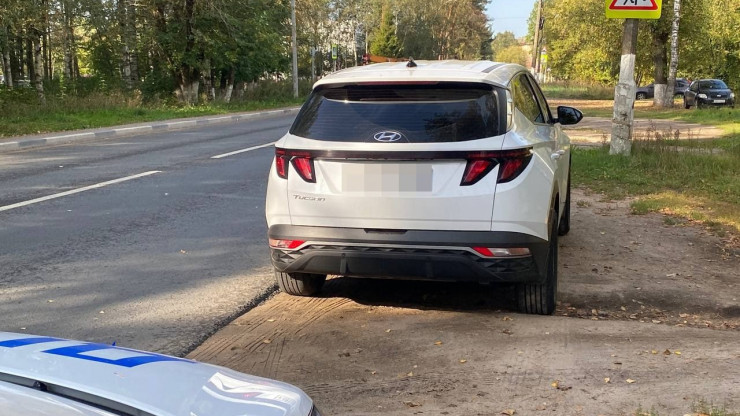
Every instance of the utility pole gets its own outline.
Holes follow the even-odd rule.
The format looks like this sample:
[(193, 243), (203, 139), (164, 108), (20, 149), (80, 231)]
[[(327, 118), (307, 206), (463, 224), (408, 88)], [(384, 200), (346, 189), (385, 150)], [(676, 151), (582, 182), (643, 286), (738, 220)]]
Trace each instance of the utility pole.
[(639, 20), (634, 18), (625, 19), (622, 43), (622, 50), (619, 80), (615, 90), (612, 126), (612, 132), (610, 146), (610, 154), (630, 155), (631, 149), (632, 128), (634, 111), (634, 105), (636, 90), (636, 85), (634, 77)]
[(534, 41), (532, 53), (533, 57), (532, 63), (532, 67), (535, 72), (535, 76), (536, 78), (539, 70), (540, 51), (539, 48), (540, 47), (541, 27), (541, 23), (543, 7), (543, 0), (538, 0), (537, 13), (537, 19), (535, 25)]
[(293, 83), (293, 90), (294, 96), (296, 99), (299, 95), (298, 84), (298, 76), (297, 53), (297, 41), (296, 18), (296, 13), (295, 0), (291, 0), (291, 8), (292, 30), (292, 61)]

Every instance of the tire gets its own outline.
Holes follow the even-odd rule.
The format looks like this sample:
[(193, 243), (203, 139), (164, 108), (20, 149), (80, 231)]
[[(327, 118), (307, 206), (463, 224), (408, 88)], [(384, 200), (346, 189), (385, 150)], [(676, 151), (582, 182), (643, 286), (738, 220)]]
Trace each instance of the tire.
[(684, 109), (690, 109), (691, 107), (688, 103), (688, 102), (685, 97), (684, 95), (683, 101)]
[(318, 293), (324, 285), (327, 275), (302, 273), (286, 273), (275, 270), (275, 277), (280, 290), (287, 294), (297, 296), (312, 296)]
[(563, 213), (560, 219), (558, 227), (558, 235), (561, 236), (567, 235), (570, 229), (571, 203), (571, 188), (570, 169), (569, 169), (566, 198), (565, 205), (563, 209)]
[(647, 98), (647, 97), (646, 93), (642, 92), (638, 92), (636, 95), (636, 99), (639, 100), (643, 100)]
[[(546, 264), (547, 272), (547, 276), (545, 282), (541, 284), (536, 284), (522, 283), (516, 285), (516, 290), (518, 310), (520, 313), (546, 315), (550, 315), (554, 313), (556, 304), (557, 286), (558, 242), (556, 228), (553, 222), (549, 245), (548, 256)], [(558, 215), (553, 211), (551, 214), (551, 221), (556, 221)]]

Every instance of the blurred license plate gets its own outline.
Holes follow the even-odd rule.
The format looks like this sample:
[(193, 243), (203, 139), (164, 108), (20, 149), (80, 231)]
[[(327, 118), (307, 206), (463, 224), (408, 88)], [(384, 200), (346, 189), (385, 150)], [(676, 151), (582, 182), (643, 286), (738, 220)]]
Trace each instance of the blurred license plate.
[(725, 103), (725, 100), (723, 99), (717, 99), (719, 100), (715, 100), (712, 102), (717, 103)]
[(342, 191), (396, 192), (431, 192), (433, 188), (433, 168), (431, 164), (417, 163), (345, 163), (342, 167)]

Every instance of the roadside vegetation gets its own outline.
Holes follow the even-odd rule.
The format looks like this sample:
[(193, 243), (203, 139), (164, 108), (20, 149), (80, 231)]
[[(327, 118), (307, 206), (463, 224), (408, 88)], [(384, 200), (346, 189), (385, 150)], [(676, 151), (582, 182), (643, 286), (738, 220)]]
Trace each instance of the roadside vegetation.
[(573, 152), (573, 185), (586, 187), (613, 199), (637, 197), (632, 203), (633, 213), (661, 212), (679, 219), (675, 223), (686, 221), (701, 222), (721, 234), (725, 226), (740, 232), (740, 134), (732, 134), (725, 137), (711, 140), (673, 139), (638, 139), (633, 142), (631, 157), (609, 155), (608, 145), (597, 148), (575, 148)]
[[(123, 124), (258, 110), (295, 106), (300, 105), (305, 97), (293, 98), (291, 82), (282, 82), (262, 81), (246, 90), (235, 93), (234, 98), (228, 103), (221, 101), (204, 101), (196, 105), (185, 105), (174, 99), (147, 99), (140, 94), (114, 90), (101, 92), (97, 91), (74, 94), (48, 94), (44, 104), (38, 101), (34, 90), (27, 88), (18, 88), (11, 90), (0, 86), (0, 112), (4, 121), (0, 125), (0, 138), (14, 136), (80, 129), (105, 127)], [(307, 84), (301, 87), (302, 92), (308, 89)]]

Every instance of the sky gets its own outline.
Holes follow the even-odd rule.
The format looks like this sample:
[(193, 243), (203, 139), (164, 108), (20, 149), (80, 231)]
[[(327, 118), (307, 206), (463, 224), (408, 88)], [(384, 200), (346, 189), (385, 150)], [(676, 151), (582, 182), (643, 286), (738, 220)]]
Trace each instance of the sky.
[(487, 9), (487, 14), (489, 18), (493, 19), (492, 30), (494, 34), (506, 31), (512, 31), (518, 38), (527, 35), (527, 20), (534, 5), (534, 0), (492, 0)]

